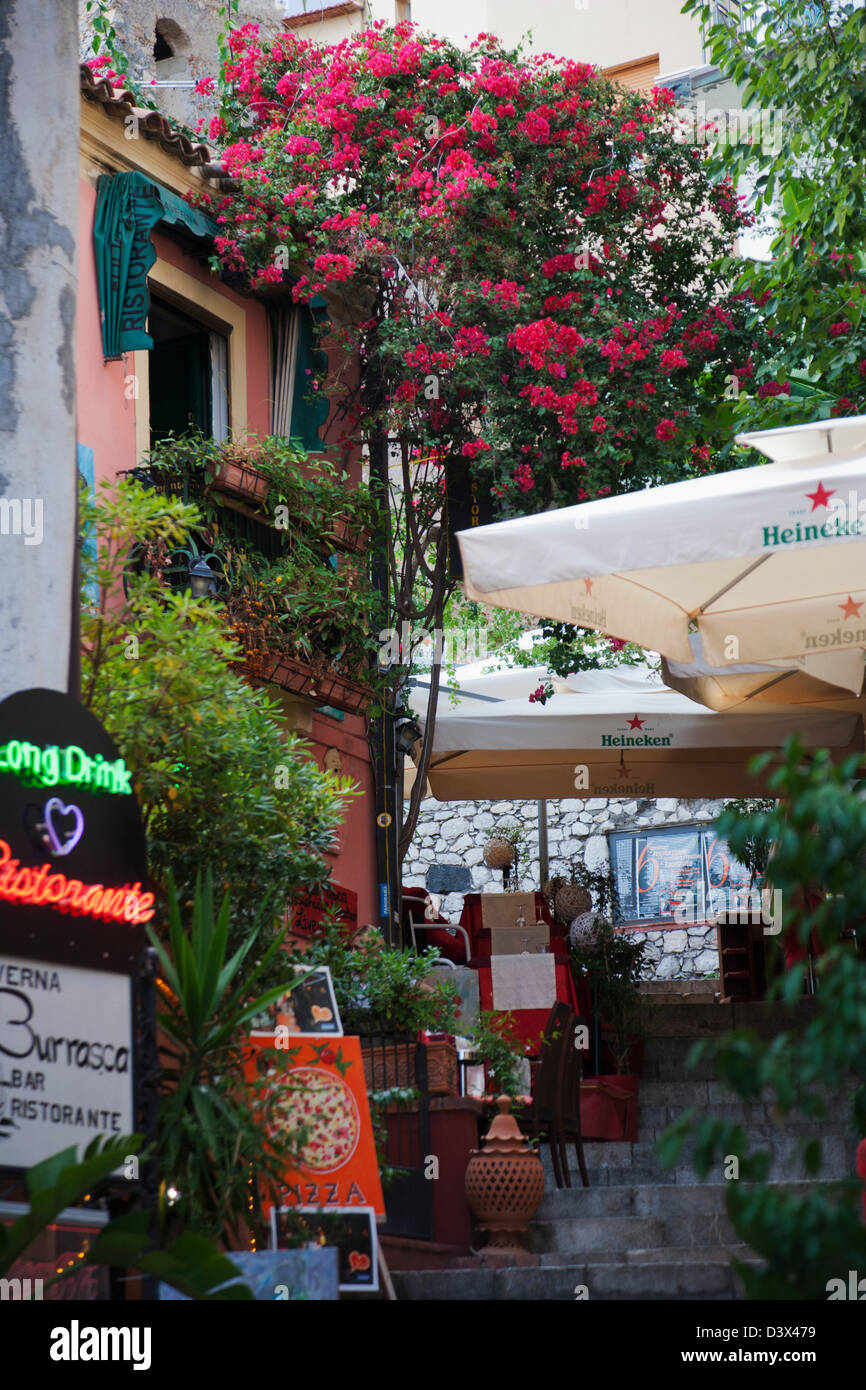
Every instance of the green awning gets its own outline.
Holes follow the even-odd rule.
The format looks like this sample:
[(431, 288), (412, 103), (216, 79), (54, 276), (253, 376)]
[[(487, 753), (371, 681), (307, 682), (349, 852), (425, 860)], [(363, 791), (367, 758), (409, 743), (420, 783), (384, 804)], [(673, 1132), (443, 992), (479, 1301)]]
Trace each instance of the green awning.
[(158, 222), (181, 225), (191, 234), (202, 239), (212, 239), (220, 229), (214, 221), (150, 178), (135, 172), (124, 172), (99, 177), (93, 237), (96, 261), (104, 358), (109, 360), (121, 357), (125, 352), (153, 348), (153, 339), (144, 331), (150, 302), (146, 276), (156, 260), (156, 252), (151, 241), (151, 231)]

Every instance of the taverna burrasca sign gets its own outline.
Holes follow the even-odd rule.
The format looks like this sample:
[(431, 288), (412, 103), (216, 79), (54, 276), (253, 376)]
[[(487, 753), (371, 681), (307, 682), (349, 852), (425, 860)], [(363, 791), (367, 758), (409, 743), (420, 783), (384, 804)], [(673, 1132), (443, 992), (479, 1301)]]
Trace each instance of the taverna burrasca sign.
[(101, 723), (75, 700), (55, 691), (37, 689), (19, 692), (0, 703), (0, 1167), (25, 1168), (74, 1143), (82, 1148), (96, 1135), (120, 1135), (133, 1131), (133, 976), (146, 940), (144, 926), (155, 914), (147, 878), (144, 836), (129, 769)]

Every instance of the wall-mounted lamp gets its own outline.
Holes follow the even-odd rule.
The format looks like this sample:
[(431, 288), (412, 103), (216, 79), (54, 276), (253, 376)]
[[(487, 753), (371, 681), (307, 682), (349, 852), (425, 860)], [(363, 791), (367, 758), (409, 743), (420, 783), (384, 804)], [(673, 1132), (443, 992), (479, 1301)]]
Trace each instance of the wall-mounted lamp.
[(396, 722), (395, 729), (395, 743), (398, 753), (405, 756), (410, 755), (414, 745), (422, 736), (422, 732), (416, 721), (410, 717), (403, 717)]
[(201, 558), (190, 564), (189, 571), (190, 587), (194, 598), (202, 598), (214, 595), (217, 591), (216, 575), (206, 561)]

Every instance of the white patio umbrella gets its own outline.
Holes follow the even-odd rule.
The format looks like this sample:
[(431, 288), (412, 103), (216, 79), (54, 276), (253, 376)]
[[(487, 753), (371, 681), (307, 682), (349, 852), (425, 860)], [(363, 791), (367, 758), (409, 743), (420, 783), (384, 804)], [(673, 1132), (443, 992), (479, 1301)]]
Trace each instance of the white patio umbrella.
[(807, 657), (809, 674), (858, 694), (863, 685), (866, 631), (866, 416), (738, 436), (775, 460), (769, 464), (640, 491), (459, 533), (467, 596), (477, 601), (591, 628), (635, 642), (678, 663), (691, 664), (690, 630), (695, 623), (710, 667), (776, 663), (793, 667)]
[(580, 673), (555, 683), (562, 689), (545, 705), (528, 703), (527, 694), (547, 676), (542, 667), (526, 673), (526, 694), (518, 699), (478, 699), (485, 691), (481, 676), (453, 707), (439, 705), (428, 779), (432, 794), (439, 800), (574, 797), (732, 797), (762, 794), (763, 782), (749, 775), (747, 765), (756, 752), (779, 748), (791, 733), (800, 733), (807, 749), (826, 747), (839, 757), (863, 750), (862, 712), (797, 708), (781, 714), (751, 711), (728, 715), (711, 711), (663, 685), (654, 674), (640, 667)]
[(857, 710), (863, 708), (861, 699), (852, 694), (862, 673), (863, 653), (858, 649), (832, 656), (802, 658), (802, 666), (794, 668), (771, 664), (733, 664), (724, 669), (714, 667), (704, 659), (700, 635), (694, 632), (689, 636), (694, 659), (688, 664), (661, 659), (661, 674), (665, 685), (714, 710), (732, 712), (746, 708), (784, 712), (794, 706), (804, 705), (824, 709)]

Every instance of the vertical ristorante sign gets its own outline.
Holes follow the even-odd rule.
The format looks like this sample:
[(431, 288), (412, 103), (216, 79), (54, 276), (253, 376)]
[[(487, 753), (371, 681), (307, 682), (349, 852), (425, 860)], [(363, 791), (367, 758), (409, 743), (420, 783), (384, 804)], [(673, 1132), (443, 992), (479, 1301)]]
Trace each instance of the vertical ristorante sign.
[(133, 977), (146, 942), (145, 925), (154, 915), (153, 896), (147, 883), (145, 841), (129, 770), (100, 722), (70, 696), (38, 688), (17, 693), (0, 703), (0, 1167), (25, 1168), (72, 1144), (83, 1146), (96, 1135), (127, 1134), (133, 1131)]

